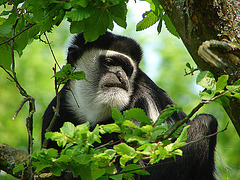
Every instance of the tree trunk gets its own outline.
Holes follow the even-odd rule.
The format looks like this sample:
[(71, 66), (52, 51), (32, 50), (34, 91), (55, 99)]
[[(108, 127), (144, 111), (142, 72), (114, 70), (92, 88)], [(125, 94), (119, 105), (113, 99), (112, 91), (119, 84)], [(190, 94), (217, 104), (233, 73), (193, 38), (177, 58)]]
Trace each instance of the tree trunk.
[[(240, 76), (240, 33), (240, 2), (237, 0), (206, 0), (202, 1), (196, 0), (159, 0), (172, 22), (186, 47), (199, 69), (212, 72), (216, 79), (223, 74), (229, 74), (229, 84), (233, 84)], [(240, 103), (238, 99), (229, 96), (229, 105), (222, 103), (224, 108), (234, 125), (240, 137)]]

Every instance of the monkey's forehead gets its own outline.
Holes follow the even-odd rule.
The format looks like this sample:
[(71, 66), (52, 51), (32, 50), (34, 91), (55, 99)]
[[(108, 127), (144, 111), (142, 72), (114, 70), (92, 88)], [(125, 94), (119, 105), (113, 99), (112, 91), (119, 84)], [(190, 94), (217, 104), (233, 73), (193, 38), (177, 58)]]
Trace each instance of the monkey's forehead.
[(130, 38), (124, 36), (116, 35), (112, 33), (108, 32), (106, 32), (106, 33), (102, 35), (96, 40), (92, 42), (87, 42), (86, 44), (83, 36), (83, 32), (75, 36), (72, 42), (72, 46), (77, 45), (79, 49), (78, 50), (78, 56), (82, 56), (84, 52), (93, 49), (112, 50), (126, 55), (132, 58), (137, 64), (141, 61), (142, 55), (142, 50), (139, 44), (134, 40)]
[(86, 71), (90, 69), (92, 69), (92, 70), (98, 67), (98, 65), (99, 65), (105, 61), (102, 61), (100, 60), (108, 58), (113, 59), (117, 59), (118, 65), (126, 65), (129, 67), (136, 68), (137, 64), (132, 58), (122, 53), (111, 50), (89, 49), (91, 50), (89, 50), (84, 52), (82, 56), (76, 59), (76, 60), (73, 65), (73, 66), (78, 69), (75, 69), (79, 71), (83, 70)]

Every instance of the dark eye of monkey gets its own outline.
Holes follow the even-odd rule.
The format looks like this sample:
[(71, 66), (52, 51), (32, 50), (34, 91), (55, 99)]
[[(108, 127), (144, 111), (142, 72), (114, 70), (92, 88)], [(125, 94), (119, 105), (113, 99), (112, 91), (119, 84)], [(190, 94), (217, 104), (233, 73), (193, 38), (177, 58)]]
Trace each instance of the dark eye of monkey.
[(129, 62), (128, 58), (125, 57), (120, 55), (109, 56), (101, 55), (99, 58), (100, 62), (100, 66), (103, 68), (107, 68), (113, 66), (118, 66), (122, 67), (122, 68), (125, 72), (128, 77), (132, 77), (131, 76), (133, 72), (133, 67), (131, 63)]

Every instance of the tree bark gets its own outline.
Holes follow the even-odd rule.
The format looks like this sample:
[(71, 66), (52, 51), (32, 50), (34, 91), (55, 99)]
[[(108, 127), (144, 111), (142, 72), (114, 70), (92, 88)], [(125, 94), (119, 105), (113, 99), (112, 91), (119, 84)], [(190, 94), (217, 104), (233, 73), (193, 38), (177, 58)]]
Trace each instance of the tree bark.
[[(229, 74), (229, 84), (233, 84), (240, 76), (240, 23), (240, 2), (237, 0), (206, 0), (202, 1), (196, 0), (158, 0), (168, 15), (180, 36), (183, 42), (199, 69), (212, 72), (216, 79), (223, 74)], [(240, 137), (240, 101), (237, 99), (232, 97), (228, 97), (229, 101), (229, 105), (222, 103), (224, 108), (234, 125), (237, 132)], [(211, 53), (205, 56), (203, 52), (203, 48), (207, 48)]]
[(25, 161), (27, 161), (27, 153), (23, 151), (7, 145), (5, 144), (0, 143), (0, 169), (5, 171), (6, 173), (10, 174), (15, 177), (20, 179), (22, 176), (22, 174), (25, 174), (26, 176), (30, 174), (29, 173), (27, 170), (25, 173), (19, 172), (15, 174), (13, 174), (13, 169), (20, 164)]

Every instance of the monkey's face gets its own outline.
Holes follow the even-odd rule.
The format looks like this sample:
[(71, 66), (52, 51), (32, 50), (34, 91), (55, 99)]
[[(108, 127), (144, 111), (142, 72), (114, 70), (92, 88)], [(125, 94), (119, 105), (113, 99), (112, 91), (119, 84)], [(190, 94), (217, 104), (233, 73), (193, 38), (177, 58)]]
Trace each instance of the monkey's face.
[[(75, 71), (83, 70), (86, 74), (87, 82), (83, 81), (78, 81), (74, 83), (74, 87), (78, 89), (73, 92), (77, 92), (79, 97), (81, 95), (81, 100), (87, 97), (91, 104), (101, 104), (108, 107), (122, 109), (128, 105), (132, 94), (135, 74), (136, 74), (136, 64), (131, 58), (124, 54), (115, 51), (107, 50), (100, 50), (92, 49), (92, 50), (85, 52), (81, 58), (77, 62)], [(83, 101), (86, 102), (86, 100)]]

